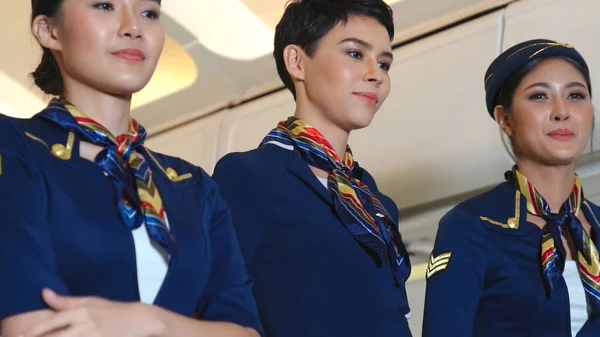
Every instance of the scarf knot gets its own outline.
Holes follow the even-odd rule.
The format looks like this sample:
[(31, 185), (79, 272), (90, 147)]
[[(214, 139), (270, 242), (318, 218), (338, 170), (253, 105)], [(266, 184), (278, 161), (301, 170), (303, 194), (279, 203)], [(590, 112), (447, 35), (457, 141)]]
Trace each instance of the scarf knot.
[(585, 231), (581, 222), (577, 216), (581, 208), (583, 194), (579, 178), (575, 175), (573, 189), (571, 194), (561, 207), (559, 213), (551, 213), (549, 205), (528, 179), (514, 167), (507, 181), (512, 183), (526, 199), (528, 213), (540, 217), (546, 221), (546, 225), (543, 229), (541, 243), (541, 265), (547, 294), (550, 295), (562, 277), (566, 259), (566, 251), (562, 243), (563, 236), (570, 237), (577, 249), (577, 264), (580, 277), (585, 290), (587, 300), (592, 310), (592, 314), (595, 318), (600, 312), (600, 261), (597, 248), (591, 238)]
[(73, 131), (84, 140), (103, 148), (96, 156), (94, 161), (109, 177), (118, 193), (117, 206), (120, 212), (121, 217), (128, 228), (135, 229), (144, 224), (150, 237), (172, 256), (175, 252), (175, 245), (166, 221), (163, 202), (160, 194), (152, 178), (152, 172), (146, 161), (138, 150), (142, 148), (146, 135), (146, 130), (133, 119), (130, 119), (129, 132), (115, 137), (110, 131), (64, 99), (60, 100), (54, 100), (40, 113), (40, 117), (47, 119), (66, 130)]
[(401, 238), (397, 225), (378, 198), (370, 191), (369, 187), (357, 178), (355, 172), (355, 164), (350, 147), (347, 146), (342, 161), (331, 145), (320, 132), (301, 119), (294, 117), (290, 117), (286, 120), (281, 122), (263, 139), (261, 146), (268, 142), (273, 141), (293, 146), (307, 164), (322, 170), (328, 173), (328, 181), (327, 188), (333, 198), (336, 213), (349, 232), (353, 235), (356, 240), (377, 254), (380, 259), (389, 259), (396, 283), (403, 283), (408, 279), (411, 269), (409, 257)]

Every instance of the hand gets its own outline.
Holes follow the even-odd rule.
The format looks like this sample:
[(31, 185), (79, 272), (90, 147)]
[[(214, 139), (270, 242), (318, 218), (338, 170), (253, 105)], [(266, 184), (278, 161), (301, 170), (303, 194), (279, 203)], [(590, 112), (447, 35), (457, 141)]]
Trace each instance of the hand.
[(64, 337), (79, 336), (144, 337), (155, 336), (161, 327), (158, 319), (153, 319), (149, 306), (138, 303), (126, 303), (111, 301), (95, 297), (79, 297), (61, 296), (48, 289), (43, 289), (42, 294), (43, 299), (55, 312), (52, 316), (40, 322), (25, 333), (21, 337)]

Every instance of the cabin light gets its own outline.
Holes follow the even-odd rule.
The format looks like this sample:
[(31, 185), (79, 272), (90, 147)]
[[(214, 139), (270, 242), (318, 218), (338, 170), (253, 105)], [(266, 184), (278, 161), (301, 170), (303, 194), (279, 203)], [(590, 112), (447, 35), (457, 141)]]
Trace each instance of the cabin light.
[[(282, 15), (286, 1), (276, 0), (220, 0), (216, 1), (194, 0), (163, 1), (163, 10), (197, 38), (198, 42), (211, 51), (221, 56), (237, 60), (252, 60), (271, 53), (273, 49), (274, 28), (274, 22), (266, 22), (257, 11), (271, 11), (275, 8), (280, 8)], [(404, 0), (384, 0), (390, 5)], [(250, 1), (252, 5), (247, 5)]]
[(163, 10), (176, 21), (195, 36), (202, 45), (215, 53), (228, 58), (240, 60), (249, 60), (257, 58), (270, 52), (273, 44), (273, 30), (269, 27), (244, 4), (239, 0), (220, 0), (216, 1), (194, 0), (163, 1)]

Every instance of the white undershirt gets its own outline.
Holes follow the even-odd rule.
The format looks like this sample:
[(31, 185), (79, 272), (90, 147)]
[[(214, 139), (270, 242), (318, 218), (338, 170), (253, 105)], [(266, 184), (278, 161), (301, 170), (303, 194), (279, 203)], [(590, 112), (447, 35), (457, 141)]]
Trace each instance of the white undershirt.
[(588, 318), (589, 313), (584, 288), (579, 273), (576, 261), (572, 260), (568, 260), (565, 264), (563, 275), (563, 277), (566, 283), (569, 295), (570, 303), (571, 328), (572, 332), (572, 336), (576, 336), (580, 329), (584, 325)]
[(326, 178), (321, 177), (317, 176), (318, 180), (322, 183), (323, 186), (327, 188), (328, 186), (328, 179)]
[[(168, 268), (168, 253), (158, 244), (150, 239), (145, 224), (132, 231), (135, 246), (138, 284), (139, 289), (140, 301), (149, 304), (153, 303), (166, 275)], [(168, 219), (165, 212), (165, 220), (167, 227), (170, 227)]]

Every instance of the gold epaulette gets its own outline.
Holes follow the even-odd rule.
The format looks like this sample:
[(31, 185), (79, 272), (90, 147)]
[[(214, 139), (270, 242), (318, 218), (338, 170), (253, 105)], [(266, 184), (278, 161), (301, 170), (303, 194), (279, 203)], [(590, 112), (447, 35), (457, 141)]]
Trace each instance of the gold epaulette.
[(496, 221), (484, 216), (480, 216), (480, 219), (487, 222), (503, 228), (509, 229), (513, 229), (515, 230), (519, 228), (520, 208), (520, 201), (521, 193), (517, 189), (515, 196), (515, 213), (514, 217), (512, 217), (506, 220), (506, 223)]
[(47, 143), (38, 137), (28, 132), (25, 132), (25, 135), (29, 138), (39, 142), (49, 149), (52, 154), (56, 157), (63, 160), (70, 160), (72, 156), (72, 152), (75, 138), (75, 134), (72, 130), (68, 135), (66, 144), (62, 144), (58, 143), (54, 144), (50, 147)]

